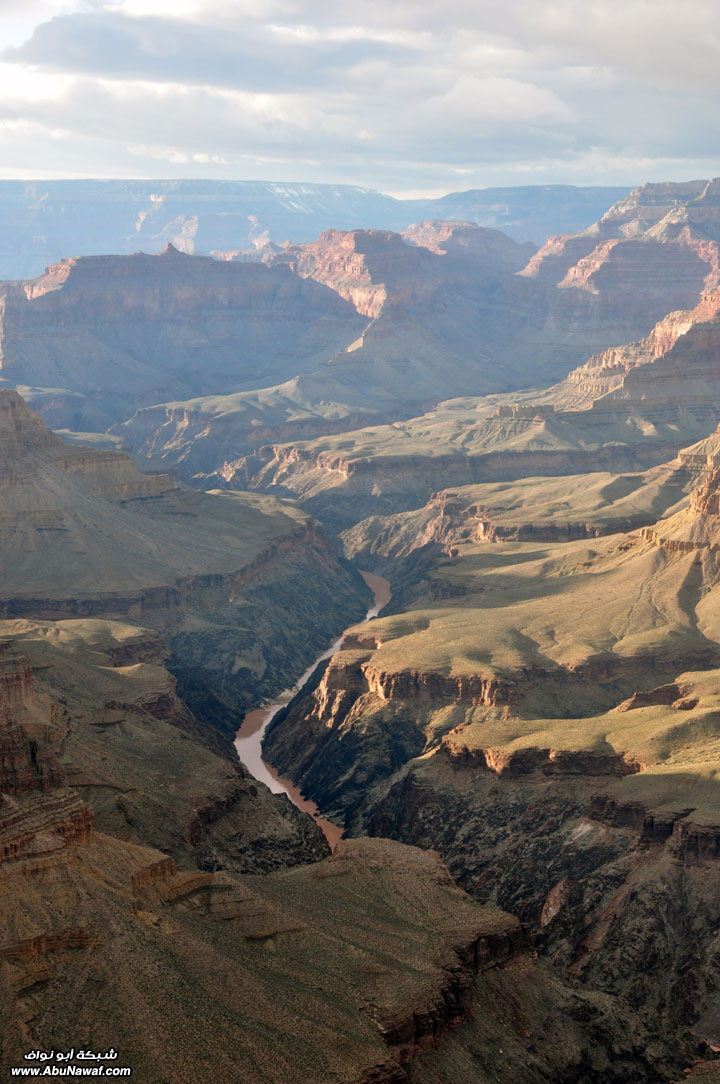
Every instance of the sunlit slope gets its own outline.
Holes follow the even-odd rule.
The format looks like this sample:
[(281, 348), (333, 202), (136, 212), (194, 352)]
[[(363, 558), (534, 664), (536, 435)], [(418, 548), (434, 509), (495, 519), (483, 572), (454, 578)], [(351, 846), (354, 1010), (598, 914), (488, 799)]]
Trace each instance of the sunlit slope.
[(447, 553), (455, 547), (469, 542), (528, 541), (569, 541), (611, 534), (650, 524), (686, 503), (697, 472), (673, 461), (646, 471), (617, 475), (601, 472), (560, 477), (533, 477), (512, 481), (461, 486), (440, 490), (421, 508), (392, 515), (373, 515), (341, 533), (346, 554), (360, 565), (381, 562), (390, 573), (394, 562), (411, 559), (428, 546)]
[[(679, 674), (718, 668), (720, 664), (720, 572), (718, 558), (717, 478), (713, 475), (686, 499), (677, 486), (672, 495), (681, 508), (651, 528), (585, 540), (492, 541), (460, 528), (432, 553), (421, 578), (412, 579), (412, 559), (400, 517), (390, 518), (385, 537), (389, 552), (366, 549), (362, 558), (385, 562), (405, 556), (402, 601), (395, 612), (348, 632), (342, 651), (332, 659), (319, 689), (274, 727), (267, 745), (271, 757), (286, 770), (297, 757), (300, 779), (337, 803), (360, 801), (362, 776), (386, 777), (418, 753), (433, 750), (443, 736), (500, 751), (511, 760), (515, 750), (544, 750), (584, 752), (601, 756), (602, 769), (623, 775), (652, 760), (647, 747), (656, 739), (651, 725), (638, 727), (638, 713), (612, 714), (622, 702), (662, 685), (672, 685)], [(590, 505), (601, 524), (600, 494), (627, 500), (634, 490), (629, 477), (594, 483), (590, 475), (567, 493)], [(538, 511), (537, 499), (529, 482), (508, 487), (517, 516)], [(650, 472), (646, 511), (658, 494), (658, 472)], [(369, 526), (362, 524), (344, 536), (349, 547)], [(552, 480), (537, 480), (537, 488), (552, 491)], [(658, 728), (659, 750), (667, 727)], [(641, 494), (643, 479), (634, 479)]]

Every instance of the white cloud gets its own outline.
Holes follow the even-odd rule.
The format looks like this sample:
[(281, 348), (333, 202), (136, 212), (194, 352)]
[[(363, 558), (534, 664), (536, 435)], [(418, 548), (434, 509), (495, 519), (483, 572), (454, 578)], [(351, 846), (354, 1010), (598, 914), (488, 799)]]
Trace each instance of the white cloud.
[(471, 74), (466, 74), (459, 77), (446, 92), (430, 99), (426, 107), (440, 118), (457, 118), (464, 122), (488, 122), (494, 124), (534, 123), (541, 120), (566, 121), (571, 119), (571, 110), (550, 90), (530, 83), (498, 76), (479, 77)]
[(221, 22), (243, 18), (265, 19), (284, 14), (293, 8), (283, 0), (107, 0), (101, 5), (106, 9), (136, 18), (159, 17), (194, 21)]
[(572, 0), (407, 0), (204, 0), (0, 0), (0, 33), (21, 46), (0, 56), (0, 110), (5, 170), (37, 170), (36, 162), (55, 161), (58, 173), (84, 167), (89, 175), (151, 174), (159, 166), (190, 176), (266, 176), (270, 168), (283, 179), (346, 181), (397, 191), (451, 189), (461, 183), (477, 185), (527, 180), (630, 183), (652, 176), (720, 173), (720, 11), (713, 0), (653, 0), (596, 0), (584, 5)]
[(0, 99), (6, 106), (9, 102), (26, 103), (56, 100), (63, 97), (74, 84), (76, 80), (71, 76), (46, 72), (24, 65), (0, 62)]

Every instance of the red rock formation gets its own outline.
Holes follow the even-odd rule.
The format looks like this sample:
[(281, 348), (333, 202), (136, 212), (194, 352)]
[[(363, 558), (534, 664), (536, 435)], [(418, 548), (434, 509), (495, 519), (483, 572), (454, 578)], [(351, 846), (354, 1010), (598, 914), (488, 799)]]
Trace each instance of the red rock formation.
[[(563, 235), (552, 237), (541, 248), (523, 271), (524, 275), (555, 283), (564, 279), (574, 267), (608, 242), (620, 240), (646, 240), (675, 241), (682, 244), (702, 244), (708, 240), (707, 226), (711, 223), (716, 233), (720, 219), (716, 207), (712, 207), (712, 196), (717, 182), (698, 182), (647, 184), (635, 189), (611, 208), (595, 225), (576, 235)], [(672, 227), (679, 217), (688, 221), (695, 213), (705, 226), (697, 233), (690, 231), (684, 234)], [(717, 253), (708, 250), (708, 274), (717, 264)], [(602, 264), (604, 256), (600, 253), (590, 261)], [(666, 256), (671, 260), (674, 254), (667, 252)], [(711, 234), (715, 242), (720, 238)]]
[(720, 368), (717, 363), (720, 340), (720, 288), (703, 295), (694, 309), (671, 312), (659, 322), (647, 337), (622, 347), (614, 347), (603, 351), (575, 370), (552, 392), (556, 406), (566, 409), (591, 409), (599, 421), (604, 417), (609, 425), (613, 420), (632, 413), (639, 414), (648, 420), (673, 420), (680, 412), (689, 410), (699, 416), (716, 416), (713, 390), (717, 384), (720, 393)]
[(502, 232), (465, 222), (445, 221), (425, 221), (414, 224), (402, 232), (402, 236), (406, 242), (426, 248), (439, 255), (450, 255), (457, 259), (465, 257), (474, 261), (480, 268), (485, 262), (488, 270), (502, 269), (507, 272), (517, 272), (524, 266), (528, 256), (535, 248), (530, 244), (519, 246)]
[(597, 753), (587, 750), (556, 750), (531, 747), (515, 750), (469, 747), (460, 741), (456, 735), (452, 733), (443, 738), (442, 751), (454, 763), (468, 765), (490, 771), (499, 776), (518, 777), (537, 772), (547, 775), (608, 776), (624, 777), (639, 772), (643, 765), (636, 759), (620, 753)]
[(94, 818), (91, 808), (72, 792), (55, 790), (50, 795), (29, 795), (21, 799), (4, 797), (0, 810), (0, 864), (51, 855), (93, 840)]
[(288, 245), (281, 254), (268, 257), (270, 264), (286, 263), (296, 269), (302, 277), (311, 277), (329, 287), (354, 306), (360, 314), (375, 319), (390, 297), (399, 301), (398, 290), (404, 290), (404, 300), (419, 303), (428, 300), (439, 280), (437, 273), (431, 273), (436, 263), (426, 252), (404, 243), (400, 235), (386, 231), (370, 230), (339, 231), (330, 230), (320, 235), (317, 241), (303, 245)]

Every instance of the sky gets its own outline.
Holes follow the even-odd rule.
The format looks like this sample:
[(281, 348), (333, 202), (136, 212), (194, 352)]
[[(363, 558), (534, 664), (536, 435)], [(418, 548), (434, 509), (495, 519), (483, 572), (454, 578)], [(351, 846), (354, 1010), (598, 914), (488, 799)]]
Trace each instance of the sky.
[(720, 7), (715, 0), (505, 0), (139, 0), (0, 0), (0, 178), (99, 177), (253, 179), (358, 184), (400, 196), (436, 195), (475, 187), (556, 183), (629, 184), (720, 175)]

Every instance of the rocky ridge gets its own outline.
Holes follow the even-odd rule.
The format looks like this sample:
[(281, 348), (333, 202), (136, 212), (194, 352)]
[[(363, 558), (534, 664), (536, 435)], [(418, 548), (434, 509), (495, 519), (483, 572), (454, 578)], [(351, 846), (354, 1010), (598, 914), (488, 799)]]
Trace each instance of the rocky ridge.
[(566, 476), (604, 469), (616, 474), (641, 469), (679, 455), (681, 464), (693, 470), (706, 462), (682, 445), (696, 441), (717, 425), (720, 402), (716, 361), (719, 291), (705, 293), (693, 309), (669, 313), (644, 339), (600, 352), (551, 389), (513, 400), (510, 396), (449, 400), (423, 415), (405, 421), (306, 442), (275, 444), (224, 466), (214, 477), (224, 485), (248, 484), (261, 490), (294, 493), (308, 509), (338, 528), (357, 522), (357, 506), (366, 515), (395, 513), (424, 505), (436, 489), (549, 475)]
[(50, 266), (39, 279), (0, 285), (0, 362), (4, 384), (32, 390), (32, 403), (53, 426), (81, 430), (104, 430), (146, 404), (275, 383), (311, 367), (354, 341), (366, 323), (356, 310), (322, 285), (302, 279), (283, 267), (269, 268), (262, 264), (230, 263), (180, 253), (171, 244), (159, 255), (71, 257)]
[(521, 242), (543, 243), (548, 234), (582, 229), (614, 201), (627, 193), (627, 188), (560, 185), (495, 188), (452, 193), (438, 200), (398, 200), (363, 187), (290, 182), (181, 180), (88, 180), (4, 181), (0, 184), (0, 220), (5, 241), (0, 272), (2, 279), (23, 279), (38, 275), (45, 266), (72, 252), (81, 255), (159, 250), (169, 242), (188, 253), (211, 254), (213, 250), (264, 247), (275, 242), (311, 240), (330, 227), (348, 229), (360, 223), (379, 229), (400, 229), (423, 218), (466, 220), (504, 230)]
[[(696, 257), (695, 274), (706, 280), (706, 287), (717, 285), (717, 243), (720, 239), (720, 222), (717, 203), (718, 179), (680, 183), (652, 183), (639, 186), (615, 204), (594, 224), (578, 234), (553, 236), (536, 253), (523, 273), (528, 276), (566, 285), (581, 283), (592, 288), (592, 279), (599, 274), (612, 274), (612, 263), (616, 260), (663, 261), (687, 261), (688, 270)], [(656, 248), (658, 244), (676, 245), (685, 250)]]
[(581, 268), (560, 285), (521, 270), (528, 251), (494, 231), (463, 222), (423, 222), (402, 235), (376, 230), (328, 231), (313, 243), (275, 247), (259, 260), (272, 267), (285, 266), (305, 281), (311, 278), (353, 304), (368, 324), (352, 342), (312, 371), (304, 371), (284, 383), (252, 391), (143, 408), (117, 431), (135, 453), (160, 462), (181, 463), (184, 472), (208, 474), (269, 442), (305, 439), (391, 418), (401, 420), (438, 402), (441, 395), (465, 396), (500, 392), (560, 377), (598, 352), (651, 332), (653, 324), (680, 306), (691, 307), (714, 282), (702, 255), (690, 248), (657, 242), (613, 242), (618, 253), (608, 255), (612, 270)]

